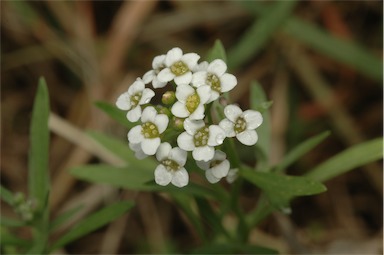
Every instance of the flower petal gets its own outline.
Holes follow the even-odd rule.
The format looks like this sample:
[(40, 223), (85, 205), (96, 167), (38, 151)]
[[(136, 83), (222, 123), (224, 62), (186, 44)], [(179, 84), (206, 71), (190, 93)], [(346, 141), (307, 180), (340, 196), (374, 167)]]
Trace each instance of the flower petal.
[(145, 88), (142, 92), (142, 96), (139, 102), (140, 105), (149, 103), (152, 98), (155, 94), (154, 91), (148, 88)]
[(127, 119), (131, 122), (135, 122), (139, 120), (141, 116), (142, 112), (141, 108), (139, 105), (127, 112)]
[(170, 67), (171, 65), (177, 61), (179, 61), (183, 55), (183, 53), (181, 49), (177, 47), (174, 48), (168, 51), (166, 56), (165, 61), (166, 66)]
[(184, 54), (181, 58), (181, 61), (188, 65), (189, 69), (192, 70), (196, 67), (197, 63), (200, 58), (200, 56), (198, 54), (194, 53), (186, 53), (188, 54)]
[(201, 62), (194, 67), (192, 71), (195, 72), (202, 71), (206, 71), (208, 67), (209, 63), (207, 61), (203, 61)]
[(209, 99), (211, 94), (211, 90), (210, 86), (206, 85), (199, 86), (196, 90), (200, 98), (200, 104), (205, 104)]
[(205, 117), (204, 113), (205, 109), (203, 104), (199, 104), (198, 106), (193, 113), (190, 114), (189, 119), (194, 120), (201, 120)]
[(176, 94), (175, 92), (176, 97), (180, 102), (185, 103), (185, 102), (188, 97), (189, 96), (195, 93), (195, 89), (189, 85), (185, 85), (187, 84), (183, 85), (179, 85), (176, 89)]
[(243, 113), (241, 109), (236, 105), (230, 104), (232, 105), (227, 105), (224, 109), (224, 113), (227, 118), (231, 121), (235, 123), (235, 122), (239, 116)]
[(237, 179), (238, 175), (238, 168), (233, 168), (235, 169), (230, 169), (227, 176), (226, 175), (226, 179), (228, 183), (232, 183)]
[(143, 141), (144, 137), (141, 132), (142, 130), (141, 125), (138, 125), (134, 127), (128, 132), (128, 139), (130, 143), (141, 143)]
[(226, 137), (225, 131), (219, 126), (217, 125), (210, 125), (209, 128), (209, 132), (208, 145), (211, 146), (217, 146), (223, 143), (223, 142)]
[(172, 148), (170, 144), (166, 142), (162, 143), (161, 143), (157, 150), (156, 154), (156, 158), (159, 162), (167, 158), (168, 158), (170, 152)]
[(184, 128), (188, 134), (193, 135), (200, 129), (205, 126), (205, 124), (203, 120), (192, 120), (188, 118), (184, 120)]
[(156, 152), (159, 146), (161, 141), (160, 138), (156, 137), (158, 138), (148, 139), (144, 139), (141, 144), (141, 147), (144, 153), (148, 155), (155, 155)]
[(219, 98), (220, 95), (217, 91), (211, 90), (210, 94), (211, 93), (209, 100), (208, 99), (207, 104), (214, 101)]
[(157, 127), (160, 134), (164, 132), (168, 126), (169, 120), (168, 116), (165, 114), (158, 114), (155, 118), (154, 123)]
[(174, 79), (175, 75), (171, 72), (170, 68), (165, 68), (159, 72), (157, 76), (158, 80), (161, 82), (168, 82)]
[(210, 166), (211, 161), (195, 161), (198, 167), (204, 170), (208, 170)]
[(237, 138), (242, 144), (250, 146), (256, 144), (257, 140), (258, 140), (258, 136), (255, 130), (246, 130), (236, 135)]
[(224, 130), (227, 137), (234, 137), (236, 134), (234, 130), (234, 123), (227, 119), (222, 119), (224, 120), (220, 121), (219, 126)]
[(215, 153), (215, 154), (212, 160), (217, 160), (222, 161), (226, 159), (227, 157), (225, 152), (224, 154), (224, 152), (220, 150), (216, 150)]
[(217, 59), (213, 61), (208, 65), (207, 72), (215, 74), (219, 77), (223, 75), (227, 69), (227, 67), (226, 63), (222, 60), (221, 59)]
[(168, 171), (167, 172), (166, 168), (161, 164), (157, 166), (154, 173), (155, 177), (155, 182), (160, 185), (165, 186), (169, 184), (171, 182), (172, 178), (172, 174)]
[(213, 175), (211, 170), (209, 169), (205, 171), (205, 175), (208, 181), (213, 184), (219, 182), (220, 180), (221, 179), (217, 178)]
[(187, 153), (186, 151), (179, 148), (180, 147), (175, 147), (170, 150), (169, 155), (168, 157), (176, 162), (181, 166), (184, 166), (186, 162), (187, 158)]
[(189, 116), (190, 114), (185, 105), (182, 103), (178, 101), (176, 102), (175, 102), (171, 109), (172, 114), (176, 116), (177, 117), (181, 118), (185, 118)]
[(192, 73), (190, 72), (188, 72), (182, 75), (178, 76), (177, 75), (174, 79), (174, 82), (179, 86), (184, 84), (186, 85), (190, 83), (191, 83), (192, 79)]
[(157, 112), (155, 108), (151, 106), (148, 106), (143, 110), (141, 118), (141, 122), (145, 123), (148, 122), (154, 122), (157, 114)]
[(212, 159), (214, 155), (214, 148), (209, 146), (200, 146), (202, 147), (197, 147), (193, 150), (192, 154), (194, 159), (197, 161), (208, 161)]
[(188, 173), (185, 168), (180, 168), (178, 171), (174, 172), (172, 182), (172, 184), (178, 187), (183, 187), (187, 185), (189, 181), (189, 177)]
[(230, 168), (230, 164), (228, 160), (225, 160), (220, 163), (221, 164), (215, 165), (215, 166), (211, 168), (212, 173), (215, 177), (220, 179), (226, 176), (227, 176), (228, 173)]
[(221, 91), (222, 92), (227, 92), (233, 89), (237, 84), (237, 80), (235, 76), (231, 74), (225, 73), (224, 75), (220, 77)]
[(127, 92), (122, 94), (117, 98), (116, 105), (119, 109), (123, 110), (127, 110), (131, 109), (131, 103), (130, 96)]
[(158, 80), (157, 75), (153, 80), (152, 82), (153, 88), (162, 88), (166, 86), (167, 84), (167, 82), (162, 82)]
[(177, 143), (180, 148), (186, 151), (192, 151), (195, 147), (193, 140), (193, 137), (186, 132), (184, 132), (180, 134), (177, 139)]
[(263, 120), (261, 113), (257, 111), (251, 110), (245, 110), (243, 114), (244, 118), (247, 123), (247, 129), (254, 129), (258, 127), (262, 124)]
[(167, 55), (158, 55), (160, 56), (156, 56), (153, 60), (152, 64), (152, 68), (155, 69), (161, 68), (164, 64), (164, 63), (166, 56)]
[(194, 72), (192, 79), (192, 82), (191, 82), (194, 87), (199, 87), (203, 85), (206, 85), (207, 72), (205, 71)]
[(142, 79), (145, 84), (147, 84), (151, 82), (156, 76), (155, 71), (153, 70), (151, 70), (147, 72), (143, 75)]
[(139, 78), (129, 87), (128, 92), (131, 95), (133, 95), (137, 93), (142, 91), (145, 87), (145, 85), (143, 81)]

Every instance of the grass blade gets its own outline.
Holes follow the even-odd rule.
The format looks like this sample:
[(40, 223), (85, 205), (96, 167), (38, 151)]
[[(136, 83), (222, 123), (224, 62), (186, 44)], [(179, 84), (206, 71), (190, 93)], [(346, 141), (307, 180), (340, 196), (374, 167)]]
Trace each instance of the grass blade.
[(129, 122), (126, 116), (127, 112), (119, 109), (115, 106), (111, 104), (104, 102), (98, 101), (100, 102), (96, 102), (95, 104), (98, 108), (104, 112), (110, 117), (115, 120), (120, 124), (130, 129), (136, 125), (136, 124)]
[(213, 47), (210, 50), (207, 55), (206, 59), (209, 63), (210, 62), (216, 59), (221, 59), (225, 62), (227, 62), (226, 52), (224, 47), (221, 41), (220, 40), (216, 40)]
[(6, 188), (4, 186), (0, 185), (0, 193), (1, 199), (11, 206), (13, 206), (14, 202), (14, 197), (12, 192)]

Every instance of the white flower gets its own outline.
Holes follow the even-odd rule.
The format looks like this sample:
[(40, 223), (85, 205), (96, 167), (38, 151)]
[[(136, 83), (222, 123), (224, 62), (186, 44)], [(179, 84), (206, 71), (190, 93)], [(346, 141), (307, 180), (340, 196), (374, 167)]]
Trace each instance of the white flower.
[(195, 160), (200, 161), (207, 161), (211, 160), (214, 156), (214, 147), (222, 144), (225, 138), (225, 134), (224, 130), (217, 125), (206, 126), (203, 120), (194, 121), (187, 118), (184, 122), (184, 128), (186, 131), (180, 134), (177, 139), (177, 143), (180, 148), (186, 151), (192, 151), (192, 155)]
[(201, 169), (205, 170), (205, 174), (207, 179), (210, 183), (217, 183), (222, 178), (228, 175), (228, 173), (230, 168), (230, 164), (229, 162), (226, 158), (226, 154), (220, 150), (216, 150), (212, 159), (207, 162), (201, 161), (197, 161), (196, 163)]
[(145, 84), (142, 80), (138, 78), (128, 89), (128, 91), (119, 96), (116, 102), (117, 107), (122, 110), (129, 110), (127, 114), (127, 119), (132, 122), (136, 122), (140, 117), (142, 113), (141, 105), (149, 103), (151, 99), (155, 94), (151, 89), (145, 88)]
[(202, 61), (202, 62), (197, 64), (192, 71), (195, 72), (202, 71), (206, 71), (208, 67), (209, 63), (206, 61)]
[(193, 86), (198, 87), (205, 85), (209, 86), (211, 90), (211, 96), (207, 103), (214, 101), (219, 97), (221, 93), (231, 91), (237, 84), (237, 80), (235, 76), (231, 74), (225, 73), (227, 69), (227, 65), (224, 61), (220, 59), (216, 59), (209, 64), (206, 70), (202, 70), (197, 72), (193, 74), (192, 82)]
[(226, 179), (228, 183), (232, 183), (237, 179), (238, 175), (238, 170), (239, 172), (238, 168), (232, 168), (234, 169), (230, 169), (226, 177)]
[(222, 120), (218, 125), (225, 130), (227, 137), (236, 137), (242, 143), (249, 146), (253, 145), (257, 142), (258, 138), (257, 134), (255, 129), (260, 126), (263, 120), (262, 115), (257, 111), (251, 110), (247, 110), (243, 112), (238, 106), (234, 105), (229, 105), (224, 108), (224, 113), (227, 118)]
[(210, 97), (210, 92), (209, 94), (210, 88), (207, 86), (202, 86), (196, 89), (188, 85), (179, 85), (176, 89), (176, 98), (179, 100), (172, 106), (171, 111), (175, 116), (181, 118), (185, 118), (189, 117), (191, 119), (196, 120), (200, 120), (204, 118), (204, 109), (205, 111), (204, 105)]
[(157, 76), (160, 71), (166, 67), (165, 65), (165, 61), (166, 55), (159, 55), (161, 56), (157, 56), (153, 59), (152, 66), (153, 69), (145, 73), (142, 79), (143, 79), (144, 83), (147, 84), (151, 82), (154, 88), (161, 88), (166, 86), (167, 84), (167, 82), (160, 82)]
[(156, 154), (157, 159), (160, 163), (155, 170), (155, 180), (157, 184), (164, 186), (168, 185), (170, 182), (174, 185), (178, 187), (182, 187), (188, 185), (189, 177), (188, 173), (184, 167), (187, 159), (187, 152), (177, 147), (173, 148), (171, 146), (169, 143), (162, 143), (159, 147)]
[(142, 150), (145, 154), (150, 155), (154, 155), (159, 147), (161, 141), (160, 136), (166, 129), (168, 125), (169, 121), (167, 115), (163, 114), (158, 114), (154, 107), (149, 106), (144, 109), (142, 114), (141, 119), (142, 124), (134, 127), (128, 132), (128, 139), (130, 143), (135, 144), (140, 144)]
[(136, 158), (140, 159), (140, 160), (145, 158), (149, 156), (148, 155), (144, 153), (141, 147), (141, 144), (139, 143), (129, 143), (129, 145), (130, 149), (134, 151), (135, 153)]
[(191, 83), (192, 77), (192, 72), (197, 64), (200, 57), (197, 53), (188, 53), (183, 55), (182, 49), (176, 47), (168, 51), (165, 58), (165, 62), (166, 68), (160, 71), (157, 77), (160, 82), (168, 82), (174, 79), (176, 85), (187, 84)]

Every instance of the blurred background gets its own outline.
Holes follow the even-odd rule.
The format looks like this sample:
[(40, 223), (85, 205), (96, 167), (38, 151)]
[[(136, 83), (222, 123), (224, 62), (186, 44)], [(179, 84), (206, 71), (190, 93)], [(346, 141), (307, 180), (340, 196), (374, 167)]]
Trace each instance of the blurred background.
[[(383, 28), (383, 1), (300, 1), (281, 7), (274, 1), (169, 1), (1, 1), (1, 183), (13, 191), (27, 192), (27, 169), (30, 117), (39, 76), (44, 76), (48, 85), (52, 112), (80, 130), (97, 130), (125, 139), (127, 131), (94, 106), (95, 101), (113, 102), (137, 78), (150, 69), (153, 57), (164, 53), (176, 46), (204, 57), (217, 38), (221, 40), (227, 52), (229, 71), (237, 76), (239, 84), (229, 97), (244, 108), (249, 108), (249, 85), (254, 80), (259, 80), (273, 104), (271, 111), (271, 164), (277, 163), (287, 151), (302, 141), (325, 130), (331, 130), (331, 136), (289, 169), (288, 174), (301, 175), (326, 159), (355, 144), (382, 136), (383, 124), (382, 60)], [(382, 254), (383, 200), (382, 162), (376, 162), (326, 182), (328, 191), (320, 195), (300, 198), (293, 201), (290, 217), (274, 214), (253, 231), (250, 242), (276, 249), (283, 253), (362, 254)], [(67, 246), (61, 253), (158, 253), (162, 251), (187, 253), (200, 245), (193, 228), (178, 211), (175, 205), (158, 195), (144, 192), (134, 196), (137, 206), (127, 215), (115, 222)], [(51, 203), (53, 215), (77, 203), (84, 203), (89, 213), (112, 199), (133, 197), (130, 191), (105, 192), (106, 188), (77, 180), (68, 173), (69, 168), (101, 160), (96, 156), (60, 135), (60, 129), (52, 130), (50, 160), (52, 188)], [(241, 199), (245, 209), (254, 204), (255, 198), (245, 190)], [(2, 214), (12, 214), (11, 209), (3, 205)]]

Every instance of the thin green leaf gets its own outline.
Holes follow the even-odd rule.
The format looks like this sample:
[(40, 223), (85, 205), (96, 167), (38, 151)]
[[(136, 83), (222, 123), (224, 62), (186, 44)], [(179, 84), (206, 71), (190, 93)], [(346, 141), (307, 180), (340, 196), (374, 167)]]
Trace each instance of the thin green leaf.
[(207, 55), (206, 59), (209, 63), (210, 62), (216, 59), (221, 59), (225, 62), (227, 62), (227, 59), (225, 49), (221, 41), (217, 39), (214, 44), (214, 45), (210, 50)]
[(0, 216), (0, 225), (7, 227), (18, 227), (25, 226), (26, 224), (26, 223), (20, 220), (8, 218), (4, 216)]
[(52, 251), (59, 248), (63, 247), (69, 243), (95, 230), (116, 219), (125, 213), (129, 210), (134, 206), (134, 202), (119, 202), (104, 208), (97, 212), (89, 216), (75, 226), (68, 232), (53, 244), (50, 250)]
[(11, 206), (13, 206), (14, 202), (14, 196), (12, 192), (6, 188), (4, 186), (0, 185), (0, 194), (3, 201), (4, 201)]
[(268, 248), (264, 247), (245, 244), (232, 243), (226, 242), (228, 243), (215, 243), (200, 247), (192, 252), (192, 254), (264, 254), (277, 254), (279, 253), (275, 250)]
[(49, 131), (48, 127), (49, 107), (49, 99), (48, 90), (44, 78), (40, 78), (37, 92), (33, 109), (30, 133), (30, 143), (29, 166), (29, 196), (36, 199), (38, 211), (40, 210), (45, 206), (45, 202), (49, 191), (49, 173), (48, 169), (49, 151)]
[(59, 228), (59, 227), (70, 219), (84, 207), (82, 206), (77, 206), (65, 212), (58, 216), (51, 222), (50, 226), (49, 231), (52, 232)]
[(120, 124), (130, 129), (135, 126), (135, 124), (128, 121), (127, 117), (126, 116), (127, 112), (119, 109), (115, 106), (111, 104), (104, 102), (98, 101), (100, 102), (96, 102), (95, 105), (110, 117), (115, 120)]
[(277, 29), (283, 24), (290, 14), (296, 5), (296, 1), (283, 1), (279, 2), (275, 2), (272, 8), (270, 9), (261, 16), (260, 19), (256, 20), (251, 27), (247, 30), (239, 41), (237, 45), (229, 51), (228, 56), (229, 64), (230, 68), (238, 67), (250, 59), (257, 54), (270, 39)]
[(303, 196), (317, 194), (325, 191), (326, 190), (325, 186), (320, 183), (309, 178), (304, 177), (281, 175), (275, 173), (269, 172), (258, 172), (248, 168), (243, 167), (240, 172), (243, 177), (260, 188), (264, 191), (271, 202), (272, 205), (279, 209), (287, 208), (291, 199), (297, 196)]
[(305, 141), (294, 148), (287, 154), (281, 162), (275, 169), (276, 172), (279, 172), (285, 169), (297, 160), (315, 147), (319, 144), (330, 135), (330, 131), (326, 131), (322, 133)]
[(354, 146), (345, 150), (324, 162), (316, 167), (305, 176), (317, 181), (323, 182), (333, 178), (354, 169), (364, 165), (378, 160), (383, 158), (383, 138), (378, 138)]
[(2, 228), (1, 231), (0, 236), (1, 234), (1, 246), (3, 247), (8, 245), (15, 246), (22, 248), (26, 248), (31, 245), (31, 242), (27, 240), (22, 239), (8, 232), (7, 230)]

